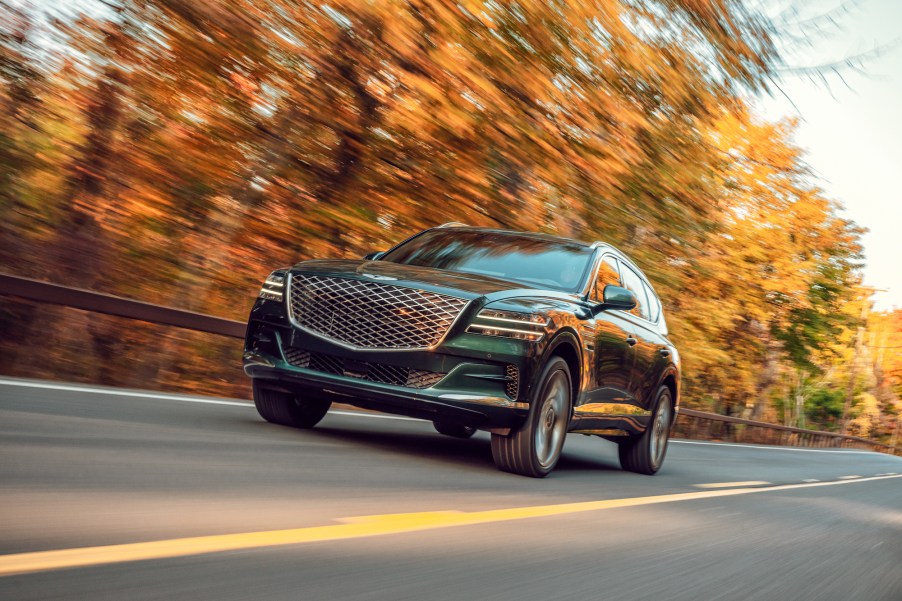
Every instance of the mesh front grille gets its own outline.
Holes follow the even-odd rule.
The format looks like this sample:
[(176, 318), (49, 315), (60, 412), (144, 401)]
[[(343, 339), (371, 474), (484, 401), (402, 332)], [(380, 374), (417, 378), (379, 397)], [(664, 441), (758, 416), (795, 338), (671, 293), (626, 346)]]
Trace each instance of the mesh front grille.
[(364, 379), (371, 381), (397, 385), (406, 386), (408, 375), (410, 368), (369, 363)]
[(290, 282), (289, 304), (291, 315), (297, 324), (318, 334), (358, 348), (373, 348), (410, 349), (427, 348), (438, 343), (467, 304), (467, 300), (427, 291), (352, 279), (305, 275), (292, 275)]
[(304, 350), (292, 347), (285, 348), (285, 356), (287, 361), (292, 365), (302, 368), (308, 368), (310, 361), (311, 352)]
[(314, 353), (288, 346), (285, 350), (285, 356), (289, 363), (294, 366), (331, 374), (358, 378), (374, 382), (420, 389), (431, 387), (443, 378), (447, 374), (439, 372), (435, 372), (369, 362), (354, 362), (353, 367), (345, 365), (345, 360), (339, 357), (322, 353)]
[(516, 399), (519, 392), (519, 370), (515, 365), (509, 364), (506, 367), (506, 375), (509, 379), (505, 385), (506, 394), (512, 399)]
[(319, 353), (311, 353), (311, 357), (309, 365), (309, 369), (339, 375), (344, 374), (344, 364), (342, 359), (330, 355)]
[(427, 388), (433, 386), (446, 375), (442, 373), (411, 369), (409, 372), (407, 379), (406, 386), (414, 388)]

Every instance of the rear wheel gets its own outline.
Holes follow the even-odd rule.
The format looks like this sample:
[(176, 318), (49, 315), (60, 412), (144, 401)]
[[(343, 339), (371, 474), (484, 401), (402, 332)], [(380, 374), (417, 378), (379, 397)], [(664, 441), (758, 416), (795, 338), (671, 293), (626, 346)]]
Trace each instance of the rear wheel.
[(643, 434), (622, 443), (619, 448), (619, 457), (622, 468), (625, 470), (648, 475), (653, 475), (659, 470), (665, 458), (671, 426), (673, 421), (673, 409), (672, 396), (670, 390), (667, 386), (662, 386), (658, 391), (651, 423)]
[(438, 433), (445, 435), (458, 438), (467, 439), (473, 436), (477, 429), (474, 427), (438, 421), (433, 421), (433, 425)]
[(312, 428), (325, 416), (331, 404), (329, 400), (310, 398), (303, 398), (295, 394), (268, 389), (254, 379), (253, 386), (254, 402), (258, 412), (265, 420), (276, 424), (298, 428)]
[(521, 428), (507, 436), (492, 433), (491, 446), (494, 461), (499, 469), (517, 474), (539, 478), (545, 476), (553, 470), (559, 460), (569, 424), (571, 403), (571, 381), (568, 366), (561, 357), (553, 357), (546, 366), (537, 388), (538, 393), (532, 401), (527, 419)]

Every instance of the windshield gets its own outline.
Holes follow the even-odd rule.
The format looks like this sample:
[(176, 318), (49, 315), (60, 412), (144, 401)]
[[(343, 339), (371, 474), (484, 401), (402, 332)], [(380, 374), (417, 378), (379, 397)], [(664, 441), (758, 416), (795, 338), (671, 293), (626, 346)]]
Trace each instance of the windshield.
[(593, 250), (584, 244), (547, 240), (513, 233), (438, 229), (427, 231), (387, 253), (381, 260), (458, 272), (477, 274), (518, 281), (533, 286), (568, 292), (577, 292), (590, 261)]

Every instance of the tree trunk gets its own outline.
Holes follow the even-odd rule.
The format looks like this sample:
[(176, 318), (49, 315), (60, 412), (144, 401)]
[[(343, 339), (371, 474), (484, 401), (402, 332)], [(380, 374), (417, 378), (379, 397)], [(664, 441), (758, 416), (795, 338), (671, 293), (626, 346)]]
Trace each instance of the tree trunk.
[(765, 339), (765, 351), (763, 363), (755, 390), (755, 396), (752, 400), (751, 407), (745, 411), (747, 419), (761, 420), (768, 408), (770, 390), (777, 379), (781, 346), (778, 340), (774, 339), (768, 332)]

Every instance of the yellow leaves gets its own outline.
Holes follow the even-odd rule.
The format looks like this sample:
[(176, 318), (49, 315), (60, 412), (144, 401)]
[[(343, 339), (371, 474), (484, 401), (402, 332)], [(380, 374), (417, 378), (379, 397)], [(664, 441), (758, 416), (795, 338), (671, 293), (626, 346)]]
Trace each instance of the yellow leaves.
[[(855, 231), (834, 215), (835, 208), (805, 176), (798, 149), (791, 143), (792, 125), (760, 123), (743, 110), (723, 113), (703, 134), (722, 159), (713, 175), (722, 195), (715, 202), (721, 208), (717, 230), (705, 239), (703, 251), (692, 256), (695, 269), (681, 281), (679, 310), (671, 313), (670, 319), (675, 341), (686, 341), (685, 359), (709, 384), (716, 380), (726, 401), (737, 403), (756, 390), (754, 373), (746, 366), (763, 364), (771, 333), (789, 326), (797, 311), (811, 308), (811, 290), (833, 257), (848, 261), (848, 248), (854, 252)], [(691, 374), (689, 390), (693, 389)]]
[[(376, 241), (389, 243), (427, 225), (452, 219), (607, 240), (623, 246), (657, 279), (676, 343), (685, 355), (688, 400), (716, 389), (725, 403), (744, 403), (754, 386), (765, 331), (805, 304), (813, 273), (839, 249), (854, 246), (856, 233), (830, 213), (834, 207), (806, 180), (798, 149), (791, 144), (792, 123), (758, 123), (728, 91), (738, 80), (726, 71), (768, 58), (730, 54), (736, 42), (724, 39), (724, 26), (751, 49), (757, 41), (744, 12), (720, 2), (716, 20), (707, 0), (552, 3), (535, 0), (514, 3), (473, 0), (330, 0), (326, 3), (234, 0), (225, 4), (179, 0), (162, 4), (125, 2), (121, 21), (133, 23), (127, 50), (118, 54), (103, 45), (103, 21), (71, 40), (78, 67), (53, 75), (39, 93), (49, 110), (29, 136), (42, 137), (41, 168), (26, 169), (2, 195), (22, 194), (21, 206), (54, 217), (68, 207), (67, 186), (79, 169), (102, 178), (106, 191), (83, 202), (104, 227), (109, 242), (147, 254), (137, 262), (148, 280), (178, 281), (206, 268), (202, 256), (224, 230), (236, 242), (210, 272), (210, 312), (233, 310), (229, 302), (271, 265), (316, 256), (358, 256)], [(85, 145), (102, 133), (111, 144), (94, 162), (82, 162)], [(95, 114), (104, 88), (119, 101), (116, 118)], [(127, 286), (134, 280), (117, 257), (106, 271)], [(128, 77), (108, 86), (105, 64), (115, 62)]]
[(849, 422), (849, 434), (854, 436), (867, 437), (879, 426), (880, 412), (878, 400), (872, 394), (865, 392), (859, 395), (854, 409), (857, 416)]

